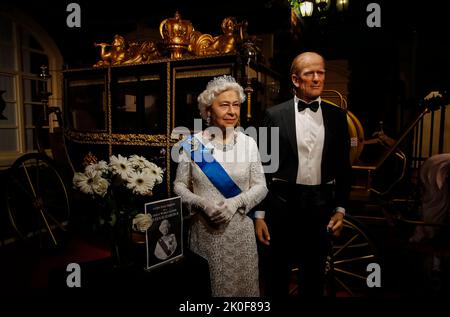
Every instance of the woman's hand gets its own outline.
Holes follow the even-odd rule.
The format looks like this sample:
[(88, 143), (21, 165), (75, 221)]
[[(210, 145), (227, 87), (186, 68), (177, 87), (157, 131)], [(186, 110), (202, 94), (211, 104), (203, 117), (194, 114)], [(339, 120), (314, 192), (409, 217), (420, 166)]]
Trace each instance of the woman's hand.
[(226, 223), (230, 221), (235, 213), (237, 209), (237, 206), (231, 200), (227, 199), (226, 200), (219, 203), (218, 205), (220, 208), (217, 212), (211, 219), (214, 223), (219, 224)]
[(216, 203), (210, 200), (203, 198), (202, 198), (200, 203), (200, 207), (201, 207), (203, 211), (209, 219), (213, 220), (213, 218), (217, 215), (219, 210), (221, 207)]

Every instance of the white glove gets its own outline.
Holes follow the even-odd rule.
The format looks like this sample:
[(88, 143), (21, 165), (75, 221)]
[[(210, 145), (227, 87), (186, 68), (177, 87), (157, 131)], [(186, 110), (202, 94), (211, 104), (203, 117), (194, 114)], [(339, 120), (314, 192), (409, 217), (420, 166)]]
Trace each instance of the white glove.
[(226, 223), (230, 221), (237, 210), (238, 208), (236, 201), (231, 198), (219, 203), (220, 208), (217, 213), (211, 219), (213, 222), (218, 224), (221, 223)]
[(153, 220), (151, 214), (145, 214), (139, 213), (133, 218), (132, 223), (132, 228), (137, 231), (144, 232), (150, 228), (153, 223)]
[(212, 220), (212, 219), (218, 212), (221, 207), (216, 203), (210, 200), (204, 198), (203, 197), (199, 203), (199, 206), (208, 217)]

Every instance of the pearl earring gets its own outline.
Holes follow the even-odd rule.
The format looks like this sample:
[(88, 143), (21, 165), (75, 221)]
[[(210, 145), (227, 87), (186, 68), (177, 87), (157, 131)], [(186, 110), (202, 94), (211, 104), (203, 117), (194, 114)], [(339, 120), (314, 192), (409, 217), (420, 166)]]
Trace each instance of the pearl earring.
[(207, 126), (210, 126), (211, 121), (211, 117), (209, 114), (206, 119), (206, 122)]

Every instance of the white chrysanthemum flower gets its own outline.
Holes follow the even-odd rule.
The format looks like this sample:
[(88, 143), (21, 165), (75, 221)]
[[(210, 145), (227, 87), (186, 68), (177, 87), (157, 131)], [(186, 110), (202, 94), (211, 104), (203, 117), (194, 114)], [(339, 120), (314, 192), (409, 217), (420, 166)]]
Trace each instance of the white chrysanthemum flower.
[(86, 170), (85, 173), (78, 173), (80, 172), (75, 173), (74, 177), (73, 178), (73, 184), (80, 189), (83, 193), (90, 194), (94, 194), (94, 186), (96, 186), (97, 182), (96, 178), (100, 177), (97, 171), (93, 170)]
[(107, 173), (108, 171), (108, 165), (106, 161), (102, 160), (95, 164), (88, 164), (90, 165), (86, 166), (85, 171), (88, 170), (92, 170), (97, 171), (101, 174)]
[(153, 222), (153, 220), (151, 214), (146, 214), (138, 213), (132, 221), (132, 225), (133, 229), (141, 232), (145, 232), (147, 230), (152, 226)]
[(93, 189), (95, 193), (103, 197), (106, 195), (109, 184), (108, 180), (98, 175), (95, 177), (94, 178)]
[(163, 179), (163, 170), (155, 164), (151, 162), (149, 162), (149, 167), (147, 167), (144, 171), (151, 174), (154, 179), (155, 179), (155, 183), (158, 184), (162, 183)]
[(128, 180), (129, 176), (132, 171), (131, 163), (126, 159), (128, 158), (121, 156), (120, 153), (117, 157), (113, 155), (110, 158), (110, 164), (109, 164), (112, 170), (113, 174), (118, 174), (124, 180)]
[(155, 184), (155, 179), (151, 177), (151, 175), (145, 172), (132, 172), (129, 177), (127, 186), (128, 188), (133, 190), (133, 193), (143, 195), (150, 193), (153, 188)]

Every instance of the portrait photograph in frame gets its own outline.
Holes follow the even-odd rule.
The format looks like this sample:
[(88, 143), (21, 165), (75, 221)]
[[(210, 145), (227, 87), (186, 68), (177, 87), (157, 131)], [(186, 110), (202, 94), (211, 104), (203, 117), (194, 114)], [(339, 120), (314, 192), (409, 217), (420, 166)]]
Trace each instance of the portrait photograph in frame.
[(151, 270), (165, 264), (173, 262), (177, 260), (183, 256), (183, 228), (182, 205), (180, 196), (156, 201), (145, 204), (145, 213), (152, 216), (153, 223), (146, 233), (146, 270)]

